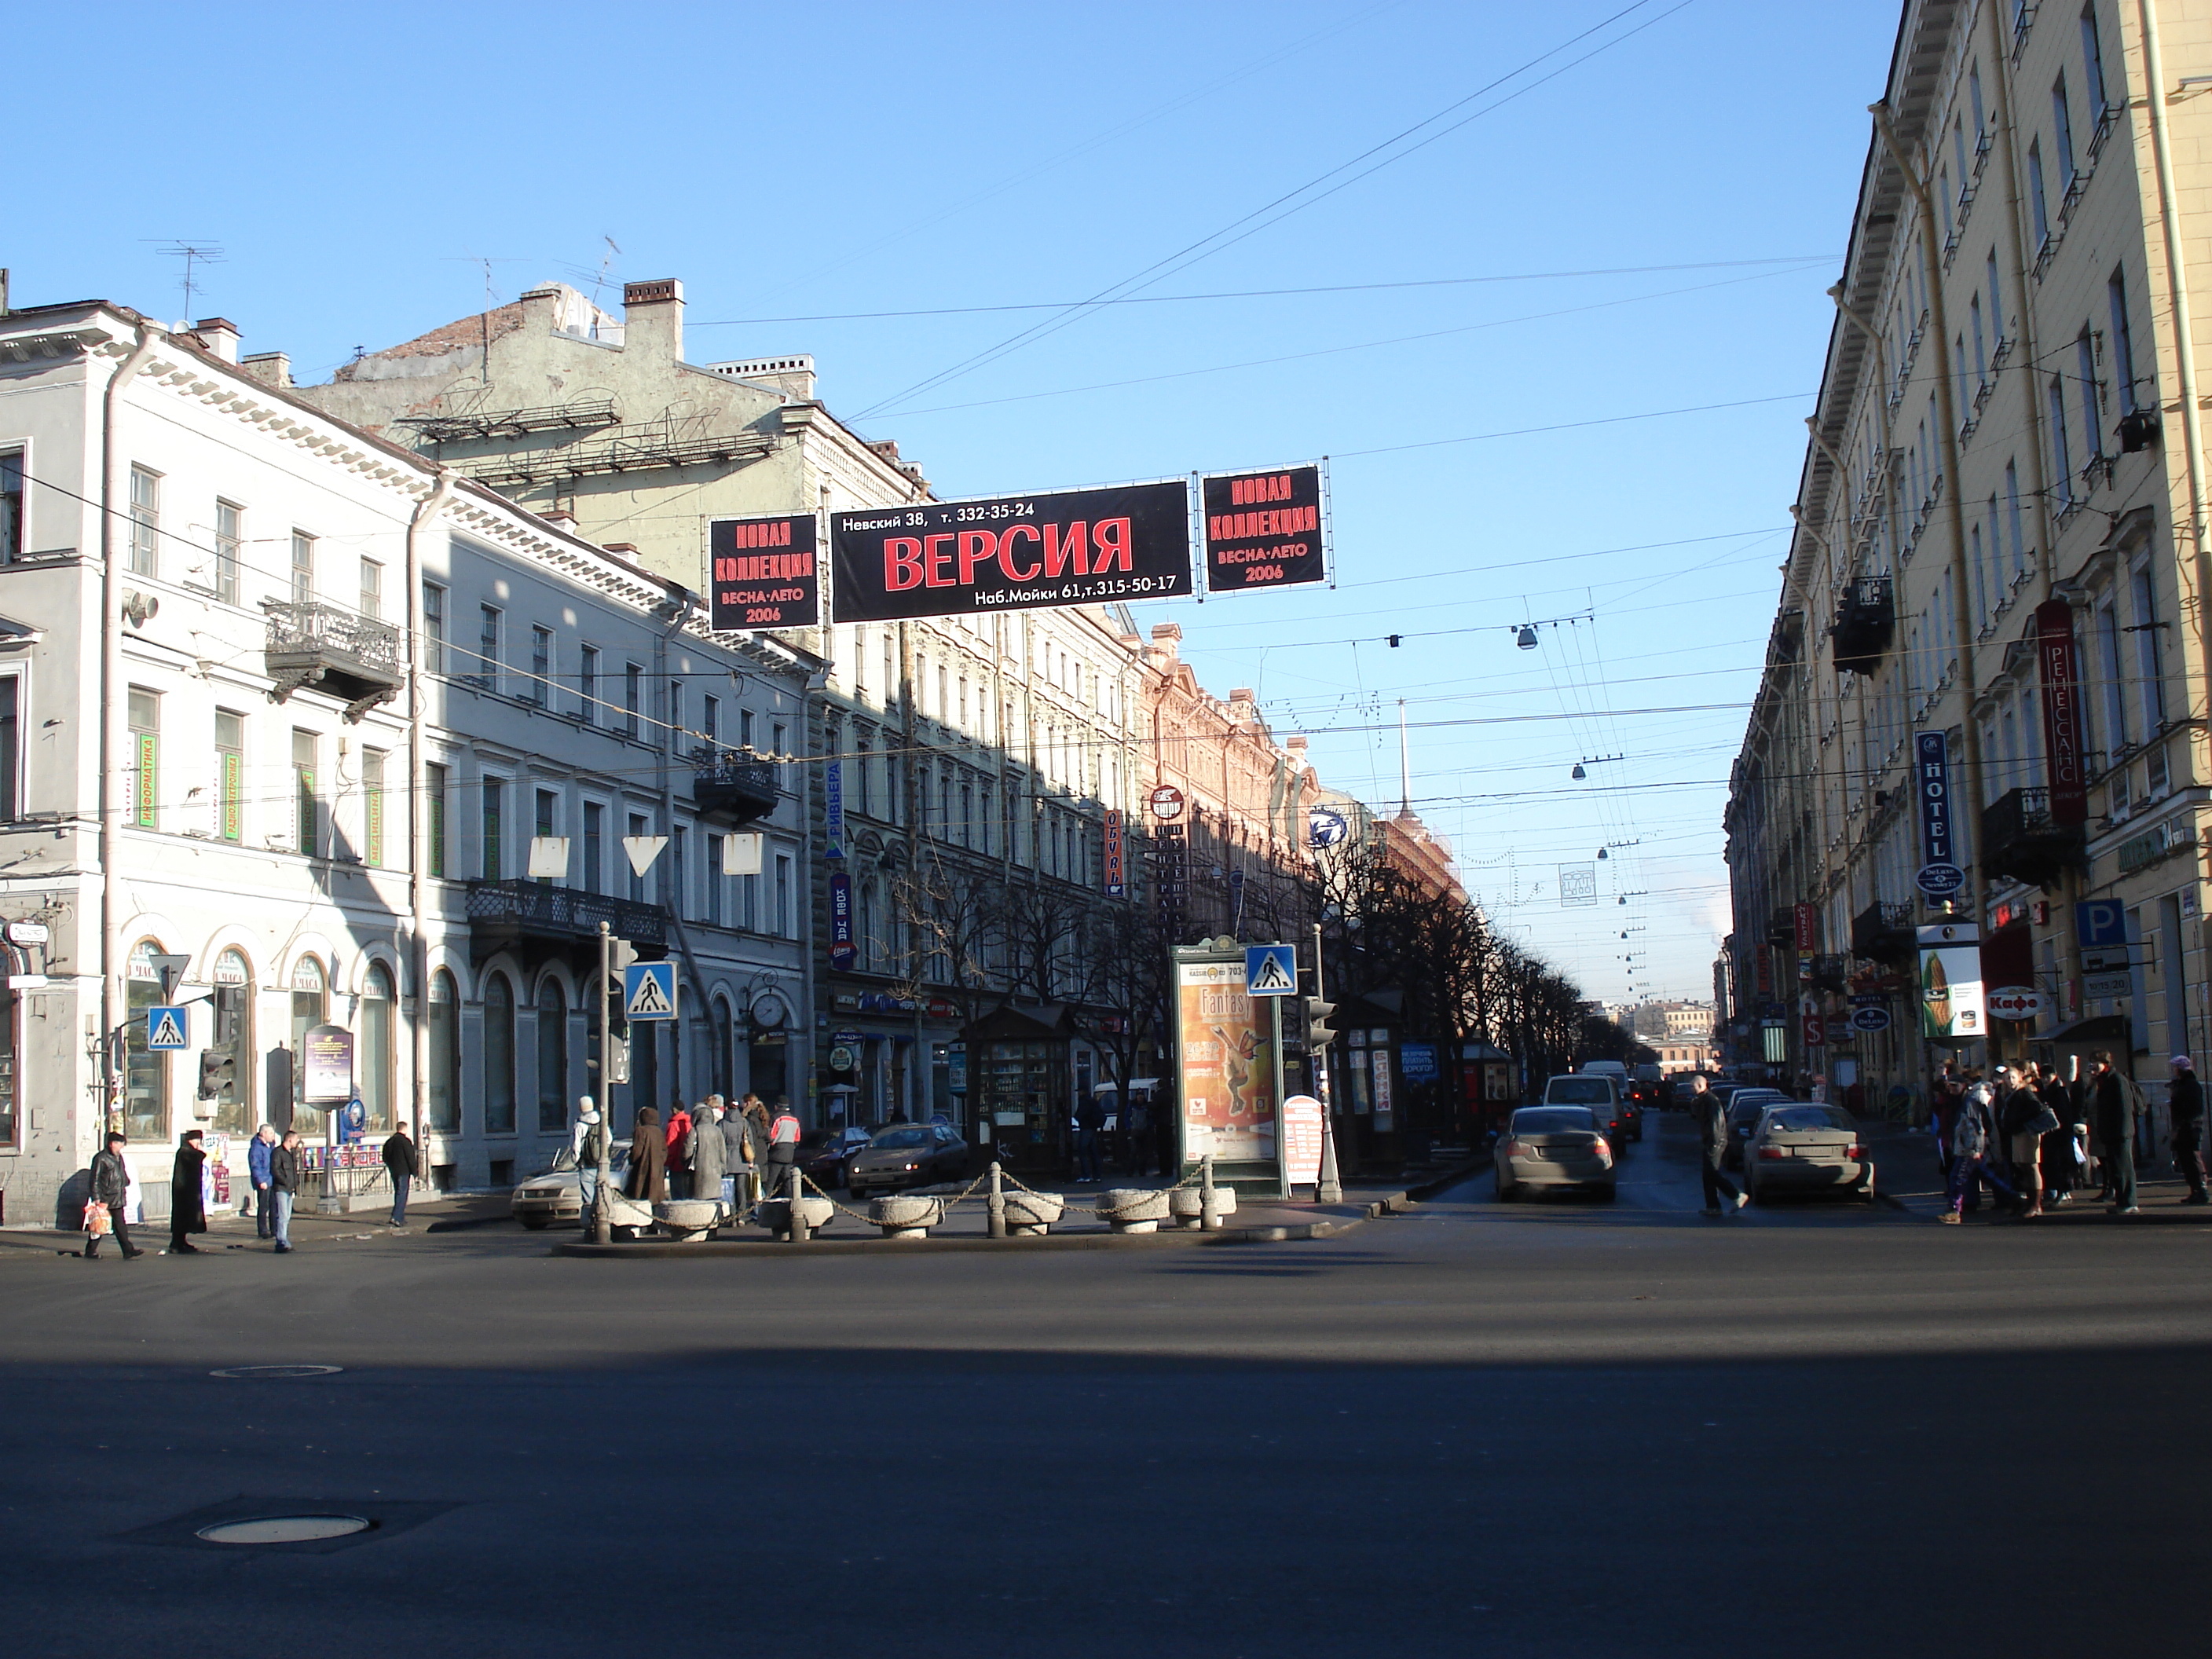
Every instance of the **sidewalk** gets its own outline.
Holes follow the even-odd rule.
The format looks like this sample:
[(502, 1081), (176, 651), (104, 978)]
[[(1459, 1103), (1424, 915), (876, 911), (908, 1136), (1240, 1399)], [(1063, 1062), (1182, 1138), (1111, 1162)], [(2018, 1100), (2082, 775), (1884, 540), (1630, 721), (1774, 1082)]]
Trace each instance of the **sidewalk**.
[[(1878, 1197), (1893, 1208), (1930, 1221), (1937, 1220), (1948, 1206), (1933, 1133), (1880, 1119), (1860, 1118), (1860, 1131), (1876, 1163)], [(2049, 1206), (2031, 1224), (2078, 1224), (2087, 1222), (2212, 1224), (2212, 1206), (2186, 1206), (2187, 1187), (2166, 1160), (2153, 1167), (2138, 1166), (2139, 1215), (2124, 1218), (2113, 1216), (2106, 1205), (2096, 1201), (2094, 1185), (2077, 1191), (2069, 1203)], [(2009, 1210), (1990, 1205), (1986, 1191), (1981, 1209), (1965, 1220), (2018, 1224), (2023, 1219)]]
[[(309, 1208), (295, 1209), (289, 1229), (295, 1247), (445, 1232), (508, 1218), (509, 1194), (503, 1192), (437, 1194), (425, 1200), (410, 1195), (407, 1226), (396, 1231), (388, 1225), (388, 1210), (325, 1215)], [(85, 1236), (80, 1231), (33, 1228), (0, 1230), (0, 1260), (82, 1252)], [(192, 1238), (201, 1251), (214, 1252), (238, 1249), (269, 1250), (270, 1243), (257, 1236), (254, 1220), (228, 1207), (210, 1213), (208, 1231)], [(133, 1244), (149, 1254), (166, 1251), (170, 1234), (165, 1217), (131, 1225)], [(112, 1238), (103, 1245), (103, 1258), (119, 1254)]]

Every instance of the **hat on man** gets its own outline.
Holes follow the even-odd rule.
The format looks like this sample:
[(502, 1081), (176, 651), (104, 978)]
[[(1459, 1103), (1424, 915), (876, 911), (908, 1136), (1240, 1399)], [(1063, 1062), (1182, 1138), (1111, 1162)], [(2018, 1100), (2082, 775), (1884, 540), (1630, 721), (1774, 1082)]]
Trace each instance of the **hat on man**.
[(2171, 1064), (2173, 1068), (2179, 1070), (2187, 1070), (2193, 1069), (2191, 1056), (2185, 1054), (2178, 1054), (2172, 1058)]

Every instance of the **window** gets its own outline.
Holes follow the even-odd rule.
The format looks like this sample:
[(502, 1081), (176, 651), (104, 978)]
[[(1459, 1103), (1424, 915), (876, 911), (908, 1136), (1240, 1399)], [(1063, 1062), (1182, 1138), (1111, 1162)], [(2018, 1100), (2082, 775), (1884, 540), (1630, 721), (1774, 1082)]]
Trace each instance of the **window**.
[(2049, 380), (2046, 387), (2055, 485), (2054, 492), (2063, 505), (2072, 505), (2076, 500), (2075, 482), (2072, 475), (2063, 377), (2054, 374)]
[(582, 884), (586, 893), (599, 894), (605, 890), (605, 855), (604, 836), (605, 808), (599, 802), (585, 802), (582, 810), (582, 830), (583, 854)]
[(213, 969), (211, 1049), (233, 1061), (230, 1079), (219, 1086), (214, 1104), (213, 1126), (216, 1131), (237, 1135), (251, 1134), (256, 1126), (252, 1115), (253, 1066), (256, 1058), (252, 1024), (254, 998), (251, 970), (240, 952), (228, 949), (218, 957)]
[(1996, 252), (1993, 247), (1986, 260), (1985, 276), (1989, 295), (1989, 315), (1993, 355), (2000, 349), (2005, 338), (2005, 321), (2001, 299), (2001, 291)]
[(503, 876), (502, 847), (503, 833), (504, 780), (488, 776), (482, 780), (480, 793), (480, 837), (483, 880), (499, 881)]
[(872, 753), (871, 743), (864, 737), (856, 742), (856, 763), (854, 770), (857, 799), (855, 803), (856, 810), (864, 816), (872, 816)]
[(446, 616), (447, 590), (440, 584), (426, 581), (422, 585), (424, 623), (423, 669), (431, 673), (445, 672)]
[(2101, 401), (2096, 372), (2095, 357), (2089, 332), (2085, 325), (2076, 341), (2076, 364), (2085, 430), (2083, 442), (2091, 462), (2102, 455), (2102, 423), (2098, 415)]
[[(23, 453), (19, 450), (0, 451), (0, 563), (14, 562), (22, 557), (27, 547), (24, 487)], [(12, 1144), (12, 1140), (0, 1138), (0, 1145)]]
[(380, 963), (371, 965), (365, 977), (360, 1009), (356, 1063), (356, 1085), (364, 1109), (365, 1127), (368, 1131), (388, 1135), (392, 1130), (395, 1103), (395, 999), (391, 970)]
[(774, 755), (781, 757), (787, 752), (787, 726), (780, 721), (773, 724), (771, 730), (771, 751)]
[(634, 738), (639, 735), (642, 698), (643, 668), (639, 665), (634, 663), (625, 665), (623, 691), (623, 734)]
[(670, 843), (665, 851), (668, 865), (665, 878), (659, 884), (663, 893), (662, 902), (672, 913), (681, 919), (688, 915), (688, 832), (686, 825), (678, 824), (673, 827)]
[[(2105, 744), (2108, 762), (2116, 761), (2129, 746), (2118, 615), (2114, 605), (2107, 604), (2097, 611), (2095, 622), (2100, 673), (2103, 684), (2106, 724)], [(2117, 786), (2124, 799), (2124, 783)]]
[(455, 984), (450, 973), (441, 970), (431, 978), (426, 1034), (428, 1054), (428, 1127), (432, 1133), (457, 1134), (459, 1129), (459, 1051)]
[(994, 786), (987, 781), (981, 787), (981, 811), (978, 822), (980, 832), (979, 850), (988, 856), (994, 853)]
[(130, 489), (131, 527), (127, 568), (131, 574), (150, 577), (155, 574), (158, 526), (160, 474), (136, 465), (131, 469)]
[(321, 808), (318, 793), (319, 738), (314, 732), (295, 728), (292, 734), (292, 761), (295, 775), (295, 848), (302, 854), (314, 855), (321, 852)]
[(158, 1144), (167, 1139), (169, 1103), (170, 1071), (167, 1054), (146, 1048), (146, 1011), (164, 1002), (164, 994), (152, 957), (165, 952), (160, 942), (149, 939), (137, 942), (127, 957), (123, 1114), (123, 1132), (134, 1141)]
[(774, 932), (777, 937), (788, 939), (796, 937), (793, 921), (793, 860), (789, 854), (779, 853), (775, 860)]
[(1988, 379), (1988, 361), (1984, 340), (1984, 331), (1980, 296), (1978, 293), (1970, 297), (1969, 312), (1974, 370), (1977, 387), (1986, 385)]
[(2069, 104), (2063, 74), (2054, 82), (2051, 94), (2054, 124), (2054, 139), (2063, 183), (2069, 195), (2077, 181), (2076, 159), (2071, 129)]
[(553, 671), (553, 635), (551, 630), (542, 626), (533, 626), (532, 631), (532, 651), (531, 678), (524, 690), (525, 700), (542, 708), (545, 706)]
[(516, 1127), (515, 1051), (515, 1019), (513, 991), (505, 975), (494, 973), (486, 982), (483, 1006), (484, 1132), (488, 1134), (512, 1134)]
[(711, 926), (720, 927), (723, 921), (724, 856), (726, 839), (722, 835), (709, 834), (706, 836), (705, 920)]
[(382, 608), (384, 567), (380, 562), (364, 557), (360, 562), (359, 614), (365, 618), (380, 618)]
[(576, 718), (586, 725), (596, 724), (597, 717), (599, 650), (589, 644), (579, 647), (579, 702)]
[(567, 1008), (562, 990), (556, 981), (549, 978), (541, 983), (537, 1006), (538, 1102), (538, 1127), (542, 1133), (558, 1133), (568, 1125), (567, 1074)]
[(2079, 22), (2083, 52), (2085, 90), (2093, 118), (2100, 125), (2106, 120), (2111, 107), (2107, 103), (2101, 50), (2094, 4), (2085, 4), (2080, 16)]
[(685, 730), (683, 681), (672, 678), (667, 681), (665, 715), (663, 739), (672, 748), (677, 744), (681, 733)]
[[(534, 814), (533, 834), (538, 839), (550, 839), (556, 836), (558, 796), (553, 790), (541, 788), (534, 791)], [(552, 885), (551, 878), (539, 877), (541, 884)]]
[(304, 1061), (307, 1032), (327, 1019), (327, 981), (320, 959), (312, 955), (301, 957), (294, 965), (289, 983), (292, 1073), (293, 1083), (289, 1126), (311, 1142), (323, 1136), (322, 1107), (304, 1102)]
[(363, 862), (372, 868), (386, 867), (386, 752), (380, 750), (363, 749), (362, 773), (363, 799)]
[(1971, 107), (1977, 131), (1978, 149), (1981, 135), (1987, 131), (1982, 89), (1978, 61), (1970, 65), (1968, 82)]
[(2008, 543), (2015, 579), (2027, 569), (2027, 554), (2024, 544), (2023, 524), (2016, 464), (2008, 459), (2005, 471), (2005, 493), (2007, 504)]
[(720, 699), (713, 695), (703, 695), (702, 702), (701, 725), (701, 735), (708, 745), (718, 748), (720, 742)]
[[(638, 872), (634, 865), (625, 859), (629, 872), (629, 896), (633, 902), (643, 902), (647, 901), (646, 877)], [(627, 835), (633, 839), (644, 836), (648, 833), (647, 818), (643, 815), (634, 813), (629, 816)]]
[(500, 656), (502, 614), (499, 608), (488, 605), (480, 605), (480, 629), (477, 654), (479, 672), (467, 678), (482, 690), (495, 690)]
[(748, 873), (738, 878), (738, 896), (739, 910), (736, 925), (748, 931), (760, 930), (759, 899), (760, 878), (758, 873)]
[(2037, 246), (2039, 252), (2049, 244), (2050, 231), (2043, 164), (2039, 138), (2031, 143), (2028, 153), (2031, 205)]
[(239, 599), (239, 574), (243, 534), (242, 510), (238, 505), (219, 500), (216, 504), (213, 591), (217, 601), (235, 605)]
[(2116, 268), (2108, 282), (2107, 289), (2113, 368), (2119, 406), (2124, 414), (2147, 406), (2138, 393), (2123, 269)]
[(425, 768), (428, 848), (428, 875), (442, 878), (447, 872), (447, 793), (449, 784), (449, 769), (442, 763), (428, 763)]
[(1969, 567), (1972, 574), (1975, 614), (1978, 621), (1986, 620), (1991, 611), (1985, 550), (1980, 526), (1977, 524), (1969, 529)]
[(2139, 702), (2146, 738), (2153, 743), (2149, 760), (2149, 789), (2154, 793), (2166, 788), (2167, 781), (2164, 745), (2154, 742), (2162, 733), (2167, 715), (2160, 637), (2161, 625), (2157, 617), (2152, 575), (2148, 566), (2135, 569), (2132, 577), (2135, 617), (2134, 633), (2138, 656), (2137, 671), (2140, 681)]
[[(0, 822), (12, 822), (22, 817), (21, 776), (21, 743), (20, 677), (0, 678)], [(6, 1024), (4, 1009), (0, 1009), (0, 1028)], [(6, 1042), (5, 1030), (0, 1029), (0, 1046)], [(0, 1135), (0, 1146), (9, 1144), (4, 1135)], [(0, 1047), (0, 1057), (12, 1051)], [(8, 1080), (5, 1075), (0, 1075), (0, 1085)], [(0, 1088), (0, 1096), (7, 1092)]]
[(127, 820), (137, 827), (151, 830), (158, 827), (160, 747), (159, 729), (159, 696), (152, 691), (134, 687), (128, 691), (127, 718), (130, 737), (131, 793)]
[(315, 591), (315, 537), (295, 529), (291, 535), (291, 595), (294, 603), (303, 605), (313, 601)]
[(897, 686), (893, 629), (886, 625), (882, 635), (882, 706), (888, 710), (894, 702)]

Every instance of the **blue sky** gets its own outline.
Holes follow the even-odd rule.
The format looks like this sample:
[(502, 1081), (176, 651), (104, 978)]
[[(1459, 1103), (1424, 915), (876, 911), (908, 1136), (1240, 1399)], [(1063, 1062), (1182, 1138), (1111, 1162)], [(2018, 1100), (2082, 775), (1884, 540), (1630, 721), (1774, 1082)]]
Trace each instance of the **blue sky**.
[[(811, 351), (825, 400), (872, 437), (896, 437), (945, 495), (1054, 487), (1331, 456), (1338, 588), (1137, 608), (1141, 627), (1173, 619), (1210, 687), (1255, 687), (1279, 732), (1306, 731), (1332, 783), (1395, 803), (1398, 699), (1407, 700), (1415, 811), (1455, 844), (1467, 879), (1499, 922), (1602, 995), (1704, 995), (1727, 910), (1719, 815), (1767, 630), (1849, 215), (1898, 19), (1894, 0), (1812, 6), (1761, 0), (1568, 0), (1547, 7), (1419, 0), (1169, 5), (456, 7), (106, 9), (102, 28), (157, 73), (94, 106), (82, 76), (27, 76), (11, 96), (19, 155), (0, 242), (18, 305), (97, 295), (179, 316), (177, 238), (220, 245), (192, 311), (236, 320), (250, 350), (288, 350), (301, 380), (459, 315), (507, 298), (540, 282), (683, 278), (694, 361)], [(938, 378), (1056, 313), (1037, 310), (813, 319), (1082, 300), (1149, 271), (1143, 301), (1091, 308), (982, 365)], [(80, 20), (52, 8), (18, 17), (10, 37), (21, 62), (75, 61)], [(1558, 869), (1604, 847), (1596, 907), (1562, 907)]]

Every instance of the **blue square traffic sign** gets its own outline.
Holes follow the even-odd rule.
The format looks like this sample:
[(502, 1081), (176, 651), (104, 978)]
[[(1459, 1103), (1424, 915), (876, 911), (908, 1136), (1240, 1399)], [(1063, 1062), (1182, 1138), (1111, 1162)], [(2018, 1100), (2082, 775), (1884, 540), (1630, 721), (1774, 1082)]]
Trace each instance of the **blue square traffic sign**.
[(2079, 901), (2075, 906), (2076, 926), (2081, 946), (2085, 950), (2124, 948), (2127, 945), (2125, 906), (2121, 901), (2110, 899)]
[(184, 1006), (154, 1006), (147, 1009), (146, 1046), (150, 1052), (181, 1051), (188, 1048), (188, 1017)]
[(1256, 997), (1295, 995), (1297, 992), (1297, 967), (1294, 946), (1285, 944), (1247, 946), (1245, 951), (1245, 976), (1247, 994)]
[(676, 963), (665, 960), (632, 963), (624, 969), (624, 1005), (626, 1018), (632, 1021), (675, 1020), (677, 1013)]

